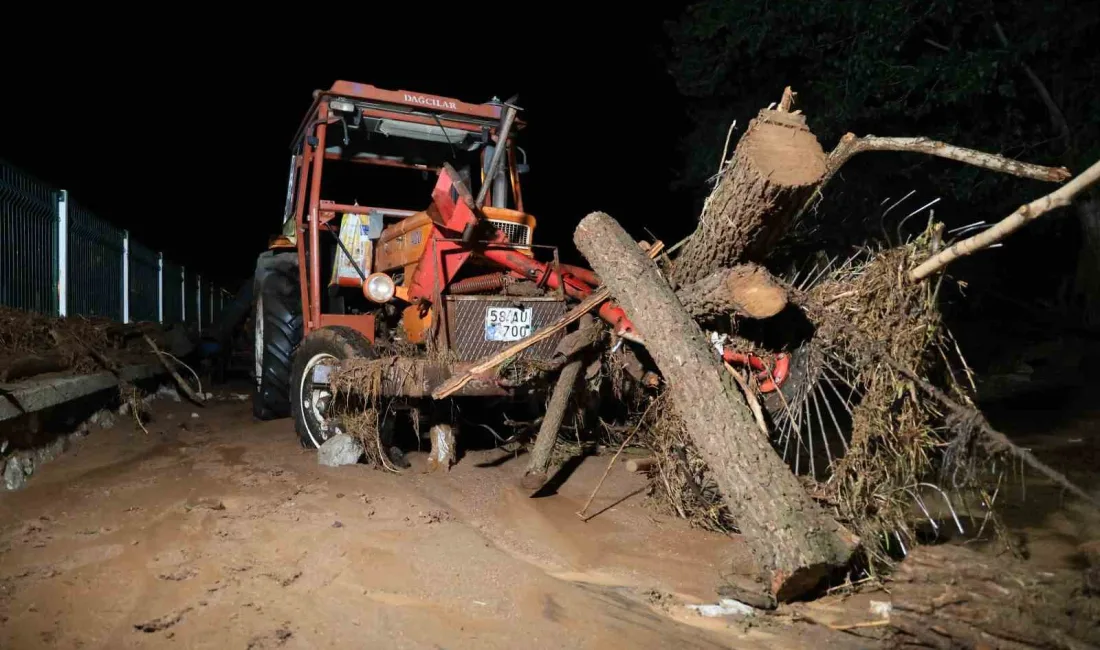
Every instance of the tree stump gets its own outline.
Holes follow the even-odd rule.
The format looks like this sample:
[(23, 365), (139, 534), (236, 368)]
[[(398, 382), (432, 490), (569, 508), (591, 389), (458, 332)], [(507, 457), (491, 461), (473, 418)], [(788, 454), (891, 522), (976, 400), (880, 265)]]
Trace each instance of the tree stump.
[(826, 156), (818, 140), (806, 125), (804, 116), (780, 110), (764, 109), (752, 120), (704, 207), (699, 225), (676, 259), (672, 273), (675, 286), (680, 287), (696, 282), (716, 271), (743, 261), (759, 262), (763, 259), (826, 176)]
[(712, 471), (728, 506), (762, 570), (770, 576), (771, 593), (780, 601), (788, 601), (813, 589), (829, 571), (848, 564), (859, 540), (824, 512), (810, 497), (761, 433), (739, 390), (720, 362), (698, 324), (690, 317), (654, 264), (613, 218), (599, 212), (587, 215), (577, 227), (574, 238), (577, 247), (644, 337), (648, 350), (666, 380), (672, 400), (694, 442)]

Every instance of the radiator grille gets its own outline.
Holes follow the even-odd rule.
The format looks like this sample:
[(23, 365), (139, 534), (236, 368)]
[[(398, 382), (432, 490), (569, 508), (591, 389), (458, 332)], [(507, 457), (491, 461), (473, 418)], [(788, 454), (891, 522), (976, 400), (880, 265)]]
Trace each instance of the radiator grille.
[[(485, 319), (488, 306), (528, 308), (532, 310), (532, 334), (566, 314), (566, 302), (559, 300), (534, 300), (527, 298), (499, 296), (446, 296), (446, 303), (449, 343), (461, 361), (472, 361), (498, 352), (518, 341), (485, 341)], [(564, 334), (564, 329), (519, 353), (518, 358), (533, 360), (550, 360), (560, 340)]]
[(527, 225), (504, 221), (496, 220), (489, 220), (492, 224), (503, 232), (511, 244), (522, 246), (528, 246), (531, 244), (530, 239), (530, 230)]

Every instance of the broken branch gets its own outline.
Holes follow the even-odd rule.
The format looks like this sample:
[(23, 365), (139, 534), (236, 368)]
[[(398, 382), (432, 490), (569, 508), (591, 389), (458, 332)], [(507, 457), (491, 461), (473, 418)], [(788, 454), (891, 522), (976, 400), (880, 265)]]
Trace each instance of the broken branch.
[(919, 281), (945, 266), (952, 261), (986, 247), (1004, 238), (1027, 223), (1036, 219), (1051, 210), (1069, 205), (1078, 193), (1100, 180), (1100, 160), (1078, 176), (1055, 191), (1020, 207), (1013, 213), (985, 231), (956, 243), (925, 261), (909, 273), (910, 281)]
[(1050, 167), (1017, 161), (1003, 156), (970, 149), (922, 137), (879, 137), (871, 135), (860, 137), (848, 132), (826, 159), (830, 176), (852, 157), (860, 153), (871, 151), (915, 152), (939, 157), (999, 172), (1040, 181), (1063, 182), (1072, 176), (1066, 167)]
[(885, 361), (898, 372), (902, 374), (929, 395), (939, 401), (959, 419), (968, 423), (979, 431), (993, 450), (1008, 452), (1050, 479), (1054, 483), (1097, 508), (1100, 508), (1100, 501), (1069, 481), (1067, 477), (1037, 459), (1031, 452), (1017, 446), (1002, 433), (994, 429), (988, 422), (980, 411), (960, 404), (941, 391), (889, 356), (884, 356)]
[(200, 405), (205, 405), (205, 399), (201, 396), (196, 394), (192, 389), (183, 379), (168, 360), (165, 355), (152, 340), (148, 335), (142, 334), (143, 338), (152, 349), (166, 369), (167, 369), (188, 397)]
[(759, 429), (733, 378), (729, 378), (700, 327), (685, 310), (655, 264), (643, 255), (627, 232), (608, 214), (597, 212), (585, 216), (574, 230), (574, 243), (646, 339), (646, 347), (667, 383), (670, 398), (696, 448), (712, 472), (723, 499), (763, 571), (770, 574), (769, 588), (778, 601), (787, 601), (811, 591), (830, 571), (846, 566), (861, 541), (813, 501)]

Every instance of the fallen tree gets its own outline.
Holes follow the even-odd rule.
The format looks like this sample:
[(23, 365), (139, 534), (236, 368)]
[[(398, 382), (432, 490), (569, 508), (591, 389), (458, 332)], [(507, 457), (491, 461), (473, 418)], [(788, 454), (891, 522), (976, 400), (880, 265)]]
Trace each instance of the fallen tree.
[(728, 161), (723, 157), (716, 185), (704, 204), (696, 230), (682, 245), (671, 272), (672, 283), (678, 287), (693, 283), (716, 271), (745, 262), (762, 262), (795, 221), (821, 198), (823, 188), (853, 156), (866, 152), (907, 152), (934, 156), (1024, 178), (1061, 183), (1071, 177), (1070, 170), (1021, 162), (1004, 157), (921, 137), (888, 137), (845, 135), (827, 156), (800, 111), (792, 111), (795, 94), (788, 86), (778, 106), (761, 110), (749, 125)]
[(859, 540), (814, 503), (764, 438), (734, 381), (720, 363), (699, 326), (683, 308), (671, 288), (633, 239), (609, 215), (595, 212), (582, 219), (575, 232), (575, 244), (645, 338), (647, 348), (667, 382), (675, 408), (713, 472), (727, 504), (761, 568), (770, 574), (769, 586), (777, 601), (788, 601), (814, 588), (830, 571), (847, 566)]

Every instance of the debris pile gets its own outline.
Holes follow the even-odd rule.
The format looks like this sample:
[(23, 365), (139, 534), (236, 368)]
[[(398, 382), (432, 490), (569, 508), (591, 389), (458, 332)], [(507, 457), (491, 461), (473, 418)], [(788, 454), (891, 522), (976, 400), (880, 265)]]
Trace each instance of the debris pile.
[(52, 317), (7, 307), (0, 305), (0, 383), (12, 383), (47, 373), (81, 374), (99, 372), (132, 364), (157, 363), (157, 359), (142, 335), (148, 336), (162, 349), (182, 358), (191, 351), (192, 345), (181, 327), (166, 328), (157, 323), (140, 323), (122, 324), (107, 318), (74, 316), (64, 318)]
[[(754, 554), (771, 599), (784, 603), (817, 590), (828, 575), (888, 570), (919, 543), (918, 529), (924, 521), (937, 528), (945, 516), (961, 528), (952, 503), (974, 497), (990, 512), (987, 467), (1009, 455), (1028, 464), (1078, 496), (1085, 494), (992, 429), (972, 404), (975, 381), (961, 351), (943, 322), (938, 303), (942, 266), (1019, 228), (1020, 213), (976, 237), (948, 245), (932, 217), (920, 235), (898, 244), (866, 244), (800, 279), (778, 277), (773, 254), (794, 228), (810, 217), (826, 186), (845, 162), (863, 152), (915, 152), (1040, 181), (1061, 183), (1071, 178), (1068, 170), (1034, 165), (926, 139), (845, 136), (830, 154), (822, 148), (787, 88), (778, 104), (761, 110), (721, 165), (694, 234), (674, 246), (634, 240), (609, 214), (591, 213), (578, 224), (573, 240), (601, 286), (555, 322), (533, 333), (528, 342), (565, 329), (573, 347), (561, 349), (554, 363), (524, 372), (555, 388), (529, 448), (533, 452), (523, 487), (538, 488), (562, 436), (567, 409), (597, 411), (602, 428), (577, 426), (570, 439), (607, 434), (621, 449), (632, 442), (649, 451), (650, 502), (708, 529), (740, 532)], [(471, 380), (507, 386), (524, 341), (450, 376), (430, 377), (425, 364), (403, 364), (401, 357), (344, 363), (333, 377), (339, 389), (371, 396), (365, 420), (352, 427), (384, 465), (377, 398), (387, 386), (404, 386), (400, 393), (438, 401), (456, 394)], [(634, 330), (582, 320), (609, 299), (623, 309)], [(1065, 204), (1100, 174), (1089, 171), (1050, 195)]]

